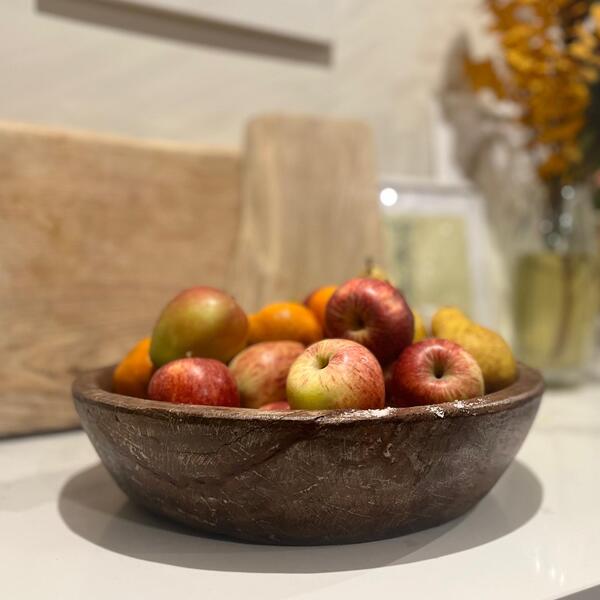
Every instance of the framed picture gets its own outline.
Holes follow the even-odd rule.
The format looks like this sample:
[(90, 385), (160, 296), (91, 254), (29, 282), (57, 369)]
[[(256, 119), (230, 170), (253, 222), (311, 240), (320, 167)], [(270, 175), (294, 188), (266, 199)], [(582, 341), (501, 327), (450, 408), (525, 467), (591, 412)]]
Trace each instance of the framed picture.
[(427, 182), (385, 179), (380, 185), (380, 201), (383, 217), (387, 267), (394, 282), (402, 289), (411, 303), (428, 319), (440, 305), (456, 305), (480, 322), (492, 324), (494, 320), (490, 310), (487, 259), (489, 240), (482, 201), (468, 185), (449, 185)]

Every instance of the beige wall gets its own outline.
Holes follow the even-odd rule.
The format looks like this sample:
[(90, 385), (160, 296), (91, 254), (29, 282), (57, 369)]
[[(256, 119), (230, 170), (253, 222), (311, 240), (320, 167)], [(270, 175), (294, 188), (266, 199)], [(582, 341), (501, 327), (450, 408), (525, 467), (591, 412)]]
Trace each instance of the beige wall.
[(434, 170), (430, 125), (431, 115), (430, 102), (439, 80), (446, 50), (455, 33), (472, 19), (479, 0), (323, 0), (334, 2), (334, 58), (329, 66), (283, 60), (176, 42), (38, 13), (33, 2), (21, 0), (0, 0), (0, 118), (113, 132), (142, 137), (197, 141), (217, 145), (239, 145), (244, 120), (250, 115), (267, 111), (316, 112), (366, 118), (375, 129), (382, 172), (426, 176)]

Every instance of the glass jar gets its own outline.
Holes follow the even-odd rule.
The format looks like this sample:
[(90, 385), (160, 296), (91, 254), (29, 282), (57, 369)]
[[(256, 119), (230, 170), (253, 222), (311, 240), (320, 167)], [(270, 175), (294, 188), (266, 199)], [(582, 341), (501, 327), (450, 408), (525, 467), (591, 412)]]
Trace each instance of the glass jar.
[(537, 234), (525, 242), (515, 260), (514, 277), (514, 328), (516, 354), (520, 360), (541, 370), (547, 382), (552, 385), (574, 385), (582, 380), (592, 356), (595, 322), (598, 311), (598, 270), (594, 212), (591, 189), (588, 185), (564, 185), (554, 182), (549, 184), (547, 208), (536, 228)]

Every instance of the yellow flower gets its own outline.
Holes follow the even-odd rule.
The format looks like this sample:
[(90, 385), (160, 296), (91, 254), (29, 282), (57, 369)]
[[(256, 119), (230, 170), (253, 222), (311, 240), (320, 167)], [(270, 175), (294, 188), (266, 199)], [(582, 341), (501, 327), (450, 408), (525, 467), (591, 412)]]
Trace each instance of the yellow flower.
[(486, 0), (493, 19), (491, 29), (498, 36), (506, 67), (499, 71), (491, 61), (477, 62), (466, 59), (464, 63), (465, 73), (475, 91), (487, 86), (499, 97), (511, 99), (521, 107), (521, 120), (531, 131), (530, 147), (534, 157), (542, 157), (537, 168), (543, 178), (562, 177), (582, 159), (578, 138), (585, 126), (585, 117), (590, 101), (590, 85), (598, 80), (600, 68), (600, 1), (590, 3), (584, 0)]

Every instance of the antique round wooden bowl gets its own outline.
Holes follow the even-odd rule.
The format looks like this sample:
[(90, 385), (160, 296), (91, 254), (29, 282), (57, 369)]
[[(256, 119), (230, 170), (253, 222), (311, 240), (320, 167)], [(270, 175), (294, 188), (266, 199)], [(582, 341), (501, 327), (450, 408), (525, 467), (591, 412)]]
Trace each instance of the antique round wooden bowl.
[(73, 393), (82, 424), (106, 468), (131, 500), (149, 510), (202, 531), (260, 543), (285, 544), (336, 544), (375, 540), (438, 525), (465, 513), (487, 494), (516, 455), (533, 422), (544, 389), (539, 373), (521, 364), (517, 382), (502, 390), (477, 399), (406, 409), (389, 408), (374, 410), (265, 412), (256, 410), (167, 404), (110, 393), (112, 367), (82, 374), (74, 383)]

